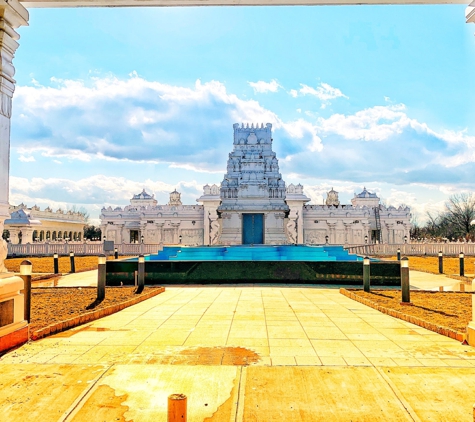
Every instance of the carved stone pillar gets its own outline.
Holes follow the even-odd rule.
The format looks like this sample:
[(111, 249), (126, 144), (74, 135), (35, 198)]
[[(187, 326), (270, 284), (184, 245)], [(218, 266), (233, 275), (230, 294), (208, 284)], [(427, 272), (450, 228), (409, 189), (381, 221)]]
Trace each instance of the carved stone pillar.
[(162, 243), (163, 241), (163, 232), (164, 222), (160, 222), (155, 224), (157, 228), (157, 241), (158, 243)]
[(329, 228), (329, 238), (328, 242), (329, 244), (333, 244), (337, 243), (336, 240), (336, 235), (335, 231), (336, 225), (337, 223), (332, 221), (327, 223)]
[(387, 239), (388, 239), (387, 243), (389, 244), (393, 244), (395, 243), (394, 238), (394, 224), (392, 223), (386, 224), (387, 234)]
[(19, 237), (20, 229), (18, 228), (9, 227), (10, 239), (10, 242), (13, 244), (18, 244), (19, 242)]
[(350, 236), (351, 230), (353, 223), (351, 222), (344, 222), (345, 234), (345, 244), (349, 244), (352, 243), (352, 236)]
[[(1, 58), (0, 63), (0, 233), (3, 233), (5, 219), (9, 217), (9, 181), (10, 147), (10, 124), (12, 99), (15, 86), (14, 74), (15, 70), (12, 62), (15, 52), (19, 45), (17, 41), (20, 38), (15, 29), (28, 24), (28, 11), (16, 0), (0, 0), (0, 54)], [(0, 273), (7, 271), (4, 265), (4, 261), (6, 257), (6, 244), (0, 237)]]

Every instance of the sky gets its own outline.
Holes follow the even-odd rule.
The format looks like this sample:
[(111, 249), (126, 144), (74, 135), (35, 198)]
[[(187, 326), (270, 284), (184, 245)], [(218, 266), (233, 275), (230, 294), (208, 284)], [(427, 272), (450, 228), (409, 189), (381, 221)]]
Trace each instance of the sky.
[(181, 192), (183, 204), (195, 204), (205, 184), (221, 183), (226, 167), (227, 158), (232, 149), (233, 123), (273, 123), (273, 146), (286, 184), (301, 183), (312, 204), (322, 204), (331, 187), (338, 191), (343, 204), (365, 188), (378, 194), (387, 205), (408, 205), (420, 225), (425, 221), (427, 211), (437, 213), (451, 194), (475, 191), (475, 25), (465, 23), (465, 5), (413, 6), (392, 6), (223, 7), (30, 9), (30, 26), (19, 28), (20, 44), (14, 59), (17, 85), (14, 96), (11, 135), (10, 204), (86, 210), (96, 225), (102, 206), (127, 206), (132, 195), (147, 190), (163, 205), (174, 188)]

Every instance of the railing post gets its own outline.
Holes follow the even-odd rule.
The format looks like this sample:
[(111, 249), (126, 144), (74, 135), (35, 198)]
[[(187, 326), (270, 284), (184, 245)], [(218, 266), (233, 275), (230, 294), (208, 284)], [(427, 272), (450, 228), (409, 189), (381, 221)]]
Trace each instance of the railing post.
[(117, 246), (114, 250), (114, 257), (117, 261), (118, 257), (118, 251)]
[(370, 292), (370, 258), (366, 256), (363, 260), (363, 283), (364, 291), (366, 292)]
[(20, 265), (20, 276), (24, 282), (24, 319), (30, 324), (31, 308), (31, 290), (32, 268), (32, 263), (28, 260), (23, 260)]
[(460, 252), (459, 257), (459, 267), (460, 271), (459, 274), (460, 276), (464, 276), (464, 253), (462, 252)]
[(97, 296), (97, 300), (100, 301), (104, 300), (105, 296), (106, 274), (106, 255), (102, 254), (98, 256), (98, 273)]
[(402, 303), (410, 303), (410, 295), (409, 272), (409, 261), (407, 257), (403, 257), (400, 262), (401, 284), (402, 299)]
[(439, 251), (438, 256), (438, 262), (439, 270), (439, 274), (443, 274), (443, 252), (441, 251)]
[(397, 260), (400, 261), (401, 259), (401, 252), (399, 246), (397, 249)]

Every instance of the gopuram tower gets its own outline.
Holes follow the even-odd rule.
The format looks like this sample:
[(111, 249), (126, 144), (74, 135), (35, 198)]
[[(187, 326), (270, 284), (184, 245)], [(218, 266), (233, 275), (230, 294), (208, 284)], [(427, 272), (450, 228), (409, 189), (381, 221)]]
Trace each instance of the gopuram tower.
[(282, 244), (287, 242), (284, 224), (284, 219), (289, 210), (285, 201), (286, 197), (286, 187), (279, 170), (278, 160), (272, 149), (272, 125), (268, 123), (264, 128), (264, 124), (254, 126), (234, 124), (234, 144), (227, 163), (227, 171), (221, 184), (220, 193), (221, 205), (217, 208), (222, 220), (219, 244)]

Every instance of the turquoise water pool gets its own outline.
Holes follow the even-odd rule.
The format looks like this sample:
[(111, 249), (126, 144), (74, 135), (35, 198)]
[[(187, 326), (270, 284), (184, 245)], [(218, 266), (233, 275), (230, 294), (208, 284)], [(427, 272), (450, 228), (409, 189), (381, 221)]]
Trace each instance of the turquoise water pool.
[(354, 254), (350, 254), (341, 246), (308, 246), (304, 245), (290, 246), (278, 245), (274, 246), (268, 245), (239, 245), (237, 246), (222, 246), (178, 247), (164, 247), (160, 253), (144, 257), (148, 261), (311, 261), (315, 262), (322, 261), (360, 261), (363, 259)]

